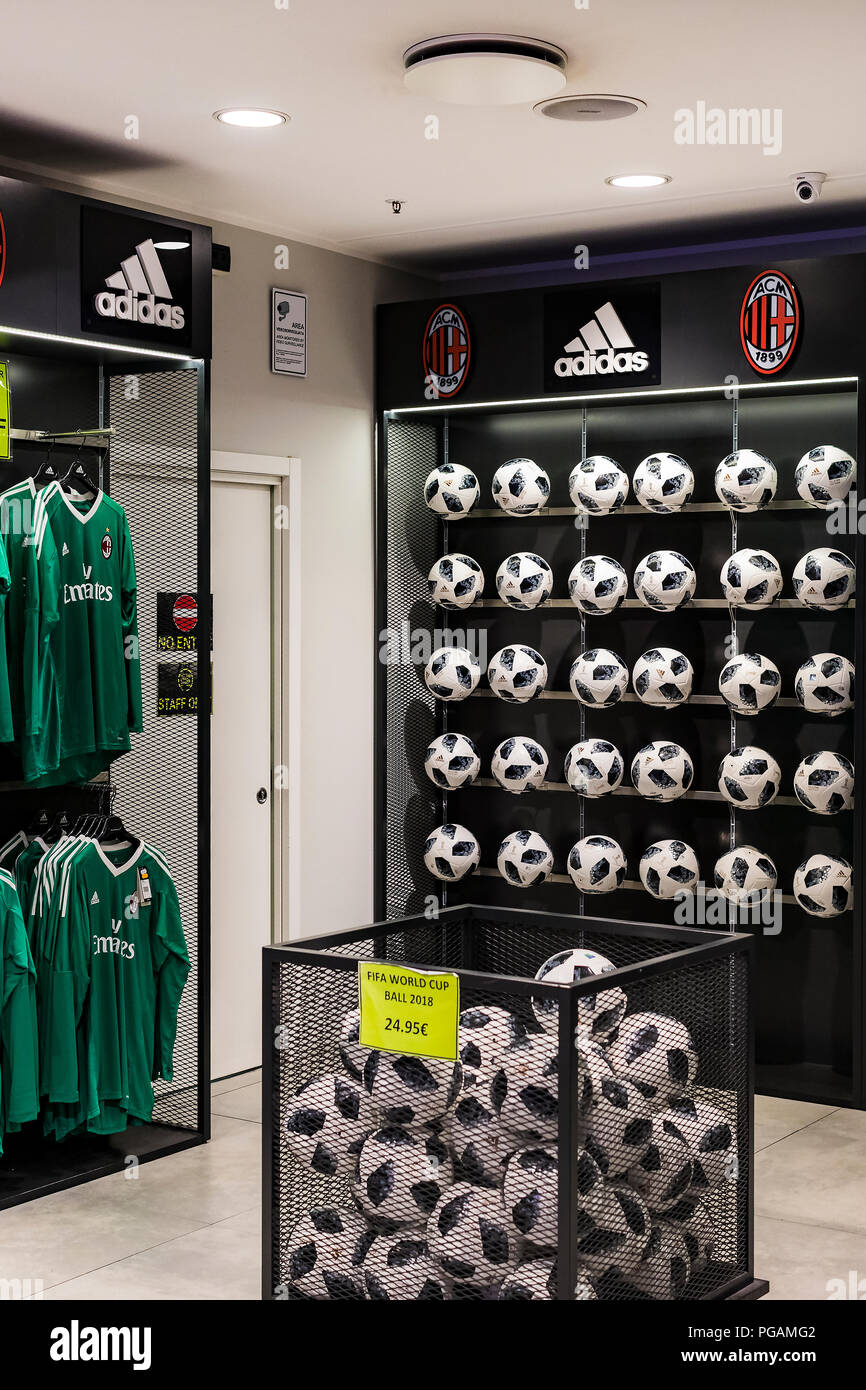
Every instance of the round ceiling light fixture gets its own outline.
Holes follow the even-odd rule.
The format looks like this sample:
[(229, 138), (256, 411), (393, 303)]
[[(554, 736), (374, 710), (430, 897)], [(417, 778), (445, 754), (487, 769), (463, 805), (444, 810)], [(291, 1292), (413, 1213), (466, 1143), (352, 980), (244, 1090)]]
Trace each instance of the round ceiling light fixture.
[(566, 83), (567, 54), (556, 45), (528, 37), (491, 34), (455, 34), (426, 40), (413, 45), (403, 53), (404, 81), (411, 92), (445, 103), (478, 106), (493, 106), (536, 103), (559, 92)]
[(188, 249), (190, 245), (190, 241), (170, 240), (154, 242), (155, 249), (166, 251), (178, 251)]
[(249, 108), (224, 108), (213, 113), (213, 117), (220, 123), (247, 128), (264, 128), (273, 127), (285, 124), (290, 120), (290, 116), (283, 112), (271, 109)]
[(639, 174), (627, 174), (612, 176), (605, 179), (606, 184), (617, 188), (636, 189), (646, 189), (660, 186), (671, 182), (671, 176), (658, 174), (643, 173)]
[(537, 103), (533, 108), (536, 113), (556, 120), (583, 123), (615, 120), (634, 115), (646, 108), (646, 103), (639, 98), (609, 94), (564, 94)]

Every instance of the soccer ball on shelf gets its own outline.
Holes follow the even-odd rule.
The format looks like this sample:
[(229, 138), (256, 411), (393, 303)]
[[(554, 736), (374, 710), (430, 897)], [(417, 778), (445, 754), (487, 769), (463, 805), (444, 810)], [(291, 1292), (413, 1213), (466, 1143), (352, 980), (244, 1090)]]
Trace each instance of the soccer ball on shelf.
[(651, 895), (660, 900), (670, 900), (683, 893), (694, 891), (700, 876), (698, 861), (694, 849), (680, 839), (665, 839), (650, 844), (641, 857), (639, 864), (639, 876), (644, 887)]
[(476, 871), (480, 863), (480, 846), (475, 836), (462, 825), (449, 822), (434, 829), (426, 840), (423, 851), (424, 862), (429, 872), (442, 881), (456, 881)]
[(824, 750), (807, 756), (801, 761), (795, 773), (793, 783), (795, 794), (803, 806), (820, 815), (834, 815), (841, 811), (851, 809), (853, 802), (854, 780), (854, 766), (846, 756), (829, 750)]
[(688, 658), (680, 651), (665, 647), (656, 647), (646, 651), (637, 659), (632, 672), (632, 681), (635, 692), (642, 702), (652, 707), (672, 709), (690, 699), (694, 677), (694, 670)]
[[(579, 997), (577, 1010), (579, 1033), (591, 1041), (603, 1043), (614, 1033), (627, 1008), (627, 997), (618, 985)], [(559, 952), (544, 962), (535, 975), (536, 980), (548, 983), (570, 983), (611, 973), (617, 967), (606, 957), (584, 947)], [(555, 1000), (533, 997), (531, 1003), (536, 1019), (545, 1030), (554, 1032), (558, 1025), (558, 1007)]]
[(494, 501), (505, 512), (512, 515), (527, 515), (538, 511), (547, 505), (550, 492), (549, 475), (530, 458), (517, 458), (506, 461), (495, 471), (492, 487)]
[(481, 674), (480, 666), (474, 655), (468, 649), (457, 647), (443, 647), (433, 652), (424, 670), (424, 680), (428, 690), (437, 698), (451, 703), (465, 700), (477, 687)]
[(735, 713), (745, 716), (755, 715), (772, 706), (778, 698), (781, 690), (781, 675), (775, 663), (763, 655), (752, 653), (743, 653), (731, 659), (725, 666), (720, 674), (718, 684), (720, 693), (729, 709)]
[(480, 760), (475, 744), (467, 736), (450, 732), (435, 737), (425, 753), (425, 770), (428, 777), (440, 788), (450, 790), (471, 786), (480, 771)]
[(691, 562), (679, 552), (668, 550), (658, 550), (650, 553), (641, 560), (636, 568), (633, 581), (636, 595), (640, 602), (657, 612), (672, 612), (686, 604), (694, 594), (696, 583), (696, 574)]
[(633, 757), (630, 770), (631, 781), (639, 795), (647, 799), (667, 802), (677, 799), (688, 791), (694, 778), (694, 768), (690, 757), (679, 744), (665, 741), (654, 741), (638, 751)]
[(610, 742), (600, 739), (588, 739), (573, 745), (566, 755), (564, 766), (565, 778), (571, 788), (580, 795), (592, 798), (598, 798), (609, 793), (621, 785), (624, 772), (624, 760), (618, 749)]
[(328, 1073), (302, 1086), (287, 1106), (283, 1125), (287, 1146), (295, 1159), (305, 1167), (325, 1176), (349, 1176), (354, 1170), (354, 1164), (362, 1142), (373, 1123), (373, 1113), (366, 1097), (357, 1084), (346, 1076)]
[(690, 499), (694, 489), (694, 476), (691, 468), (681, 456), (668, 452), (650, 454), (638, 465), (633, 478), (634, 494), (639, 504), (651, 512), (668, 513), (679, 511)]
[(767, 551), (759, 549), (741, 549), (733, 554), (724, 563), (719, 575), (724, 595), (731, 607), (749, 611), (760, 611), (770, 607), (778, 597), (783, 587), (783, 576), (778, 562), (774, 556)]
[(503, 789), (514, 794), (519, 794), (542, 786), (548, 769), (548, 755), (536, 741), (526, 736), (509, 737), (498, 745), (493, 755), (491, 767), (493, 777)]
[(523, 888), (536, 886), (545, 882), (553, 869), (553, 855), (549, 845), (537, 831), (519, 830), (506, 836), (500, 845), (497, 856), (497, 865), (500, 875), (514, 886)]
[(416, 1233), (407, 1232), (394, 1235), (377, 1235), (371, 1245), (363, 1266), (364, 1281), (368, 1299), (375, 1301), (395, 1300), (418, 1301), (444, 1301), (447, 1296), (447, 1281), (432, 1260), (426, 1240)]
[(795, 695), (806, 712), (835, 717), (853, 707), (854, 666), (848, 658), (837, 654), (824, 652), (811, 656), (799, 668), (795, 677)]
[(513, 608), (523, 611), (530, 611), (542, 605), (550, 598), (553, 584), (553, 574), (550, 566), (544, 558), (532, 552), (516, 552), (505, 559), (497, 570), (496, 585), (499, 598)]
[(672, 1300), (681, 1296), (685, 1289), (691, 1276), (691, 1263), (687, 1246), (683, 1233), (675, 1226), (665, 1221), (653, 1223), (649, 1239), (639, 1264), (629, 1275), (629, 1284), (639, 1292), (656, 1300)]
[(600, 1279), (612, 1269), (627, 1277), (638, 1267), (649, 1241), (652, 1224), (648, 1209), (638, 1194), (628, 1186), (604, 1186), (597, 1196), (578, 1209), (578, 1254), (581, 1265), (585, 1266), (591, 1279)]
[(487, 675), (491, 690), (501, 699), (516, 703), (526, 703), (540, 696), (545, 688), (548, 677), (548, 669), (543, 657), (533, 648), (523, 645), (510, 645), (494, 654), (488, 666)]
[(572, 601), (583, 614), (593, 616), (603, 616), (614, 612), (625, 599), (628, 589), (627, 573), (618, 561), (604, 555), (592, 555), (577, 561), (569, 576), (569, 594)]
[(559, 1167), (555, 1146), (519, 1149), (511, 1155), (505, 1167), (502, 1196), (505, 1214), (518, 1236), (540, 1247), (556, 1247), (558, 1227), (558, 1187)]
[(617, 1036), (609, 1050), (611, 1064), (617, 1077), (633, 1084), (653, 1109), (662, 1109), (674, 1099), (687, 1094), (693, 1086), (698, 1068), (698, 1056), (689, 1031), (679, 1019), (651, 1011), (628, 1014), (621, 1025)]
[(847, 860), (824, 853), (815, 853), (799, 865), (794, 874), (793, 891), (798, 904), (811, 915), (824, 918), (836, 917), (851, 907), (852, 893), (852, 866)]
[(394, 1125), (409, 1129), (442, 1119), (453, 1109), (463, 1086), (462, 1064), (458, 1061), (374, 1051), (368, 1055), (363, 1072), (363, 1086), (377, 1110), (380, 1126)]
[(474, 1185), (491, 1188), (501, 1188), (504, 1167), (511, 1145), (506, 1142), (501, 1132), (497, 1115), (481, 1089), (477, 1086), (463, 1092), (447, 1122), (446, 1135), (455, 1159), (457, 1177)]
[(654, 1215), (666, 1215), (685, 1197), (691, 1187), (693, 1179), (693, 1163), (690, 1145), (676, 1126), (670, 1123), (668, 1109), (652, 1114), (650, 1142), (646, 1152), (628, 1174), (628, 1181), (641, 1195)]
[(482, 597), (484, 589), (484, 576), (480, 566), (473, 558), (462, 554), (446, 554), (435, 562), (428, 575), (428, 588), (432, 601), (441, 608), (452, 610), (468, 609)]
[(717, 860), (714, 870), (714, 881), (716, 889), (728, 900), (737, 905), (748, 905), (761, 900), (775, 887), (778, 877), (776, 867), (771, 858), (754, 847), (746, 845), (728, 851)]
[(736, 1135), (731, 1123), (720, 1109), (687, 1095), (672, 1099), (669, 1109), (662, 1116), (670, 1129), (678, 1131), (688, 1146), (693, 1160), (693, 1175), (687, 1198), (702, 1199), (709, 1191), (722, 1185), (732, 1172), (737, 1152)]
[(523, 1136), (527, 1141), (540, 1142), (557, 1139), (559, 1108), (558, 1094), (558, 1046), (556, 1038), (546, 1033), (529, 1035), (504, 1054), (489, 1086), (490, 1100), (502, 1126), (513, 1136)]
[(477, 504), (480, 494), (478, 481), (474, 473), (461, 465), (448, 463), (439, 466), (431, 471), (425, 482), (424, 495), (427, 506), (440, 515), (456, 521), (467, 515)]
[(609, 649), (594, 648), (579, 654), (572, 664), (569, 676), (569, 684), (574, 697), (584, 705), (596, 708), (610, 708), (621, 699), (628, 686), (628, 669), (620, 656)]
[(629, 480), (627, 475), (612, 458), (602, 455), (592, 455), (581, 460), (571, 471), (568, 484), (571, 501), (578, 512), (596, 515), (607, 515), (622, 507), (628, 494)]
[(622, 848), (614, 839), (597, 833), (581, 839), (570, 850), (567, 862), (568, 873), (576, 887), (583, 893), (592, 894), (607, 893), (619, 888), (625, 879), (626, 861)]
[(853, 561), (841, 551), (826, 546), (809, 551), (801, 557), (794, 569), (792, 578), (795, 597), (805, 607), (818, 610), (833, 611), (844, 607), (853, 596), (855, 588), (855, 567)]
[(356, 1173), (351, 1185), (353, 1198), (360, 1211), (374, 1224), (383, 1229), (396, 1229), (403, 1226), (414, 1226), (426, 1219), (453, 1182), (452, 1161), (446, 1144), (436, 1135), (418, 1134), (399, 1126), (387, 1126), (368, 1135), (360, 1150)]
[(443, 1195), (427, 1223), (427, 1239), (432, 1257), (437, 1265), (453, 1284), (450, 1291), (456, 1297), (479, 1297), (494, 1289), (517, 1265), (521, 1251), (521, 1241), (506, 1219), (499, 1194), (465, 1183), (458, 1183)]
[(292, 1291), (304, 1297), (319, 1300), (364, 1300), (363, 1264), (375, 1237), (355, 1213), (334, 1207), (317, 1207), (308, 1212), (289, 1232), (285, 1245), (285, 1261), (288, 1285)]
[(836, 446), (826, 445), (816, 447), (803, 455), (796, 467), (794, 479), (799, 496), (811, 506), (826, 510), (846, 497), (856, 477), (856, 462), (852, 456)]
[(480, 1086), (491, 1078), (507, 1050), (521, 1042), (526, 1037), (526, 1026), (516, 1015), (497, 1006), (477, 1005), (463, 1010), (459, 1016), (458, 1035), (458, 1050), (464, 1073), (464, 1087)]
[(763, 749), (751, 745), (733, 749), (722, 759), (719, 770), (718, 781), (719, 790), (724, 798), (741, 810), (758, 809), (772, 802), (778, 793), (781, 781), (781, 770), (777, 761)]
[(742, 449), (730, 454), (717, 466), (714, 480), (717, 496), (729, 509), (741, 513), (752, 513), (766, 507), (773, 498), (777, 487), (777, 474), (774, 464), (764, 455), (751, 449)]

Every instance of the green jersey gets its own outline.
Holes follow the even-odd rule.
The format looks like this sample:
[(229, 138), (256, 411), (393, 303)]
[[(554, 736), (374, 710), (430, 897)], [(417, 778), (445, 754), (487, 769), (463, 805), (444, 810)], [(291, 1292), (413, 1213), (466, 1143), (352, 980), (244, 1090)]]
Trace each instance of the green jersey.
[(0, 869), (4, 870), (13, 875), (18, 858), (28, 844), (28, 838), (25, 832), (19, 830), (14, 833), (12, 837), (0, 846)]
[(5, 609), (10, 589), (10, 574), (4, 541), (0, 534), (0, 742), (11, 742), (14, 737), (14, 730), (9, 682), (5, 628)]
[(15, 861), (14, 876), (25, 924), (28, 920), (39, 864), (49, 847), (46, 841), (40, 836), (35, 836), (30, 842), (17, 856)]
[(17, 1129), (37, 1117), (39, 1092), (36, 1014), (35, 972), (14, 881), (7, 871), (0, 869), (0, 1153), (3, 1133)]
[(48, 746), (59, 739), (59, 710), (53, 664), (49, 648), (51, 629), (58, 622), (56, 552), (45, 512), (44, 493), (38, 491), (32, 477), (0, 494), (0, 524), (10, 575), (10, 590), (5, 607), (4, 624), (12, 721), (20, 760), (12, 767), (3, 769), (7, 781), (29, 775), (23, 744), (39, 734)]

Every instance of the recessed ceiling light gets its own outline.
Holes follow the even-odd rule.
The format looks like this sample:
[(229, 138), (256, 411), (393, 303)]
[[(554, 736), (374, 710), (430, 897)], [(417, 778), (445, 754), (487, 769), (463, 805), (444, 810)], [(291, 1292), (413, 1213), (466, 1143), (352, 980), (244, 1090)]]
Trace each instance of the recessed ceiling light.
[(608, 177), (605, 182), (614, 187), (620, 188), (641, 189), (655, 187), (671, 182), (671, 176), (656, 174), (627, 174)]
[(248, 108), (229, 108), (219, 110), (213, 113), (214, 119), (225, 124), (250, 128), (261, 128), (278, 126), (286, 123), (291, 119), (287, 114), (276, 110)]
[(461, 105), (488, 106), (535, 103), (560, 91), (565, 84), (567, 55), (556, 45), (526, 37), (485, 33), (449, 35), (425, 40), (410, 47), (403, 53), (404, 79), (409, 90), (430, 99)]
[(189, 248), (191, 242), (185, 241), (175, 241), (167, 240), (154, 243), (155, 249), (165, 251), (177, 251)]

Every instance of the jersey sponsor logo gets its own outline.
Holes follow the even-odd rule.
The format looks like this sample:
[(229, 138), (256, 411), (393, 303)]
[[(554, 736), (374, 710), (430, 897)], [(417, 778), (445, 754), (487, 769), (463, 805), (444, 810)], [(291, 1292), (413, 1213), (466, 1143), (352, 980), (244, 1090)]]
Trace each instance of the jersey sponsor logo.
[(798, 343), (800, 328), (800, 311), (798, 294), (793, 282), (783, 273), (772, 270), (757, 275), (746, 291), (740, 311), (740, 338), (744, 353), (753, 369), (763, 375), (777, 374), (790, 360)]
[(122, 261), (120, 269), (105, 278), (106, 288), (95, 295), (93, 301), (95, 309), (100, 316), (178, 331), (185, 327), (184, 307), (171, 302), (172, 293), (152, 238), (147, 238), (136, 246), (134, 253)]
[(135, 943), (121, 938), (119, 934), (123, 922), (119, 919), (112, 919), (111, 924), (112, 936), (101, 935), (94, 933), (92, 938), (94, 955), (105, 954), (113, 954), (122, 959), (132, 960), (135, 956)]
[(111, 602), (113, 598), (113, 586), (99, 583), (95, 583), (91, 580), (92, 566), (82, 565), (84, 582), (78, 584), (64, 583), (63, 590), (64, 604), (87, 601), (98, 602)]
[(463, 313), (452, 304), (443, 304), (431, 315), (424, 332), (422, 355), (426, 388), (430, 397), (436, 399), (453, 397), (461, 390), (467, 379), (471, 357), (471, 341), (467, 320)]
[(107, 534), (103, 536), (101, 543), (101, 551), (103, 556), (106, 560), (110, 558), (112, 551), (112, 542), (110, 534)]
[(611, 301), (607, 302), (595, 310), (593, 315), (580, 329), (577, 335), (564, 345), (564, 354), (554, 362), (554, 371), (558, 377), (579, 377), (589, 375), (632, 374), (647, 371), (650, 357), (647, 352), (636, 347)]

